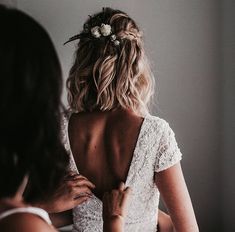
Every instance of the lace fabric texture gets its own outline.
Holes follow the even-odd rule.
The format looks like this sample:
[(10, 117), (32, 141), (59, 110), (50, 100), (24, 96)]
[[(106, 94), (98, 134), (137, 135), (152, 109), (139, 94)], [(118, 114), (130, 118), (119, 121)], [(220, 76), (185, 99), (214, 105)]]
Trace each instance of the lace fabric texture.
[[(156, 220), (158, 211), (159, 199), (160, 194), (154, 182), (154, 173), (162, 171), (178, 163), (181, 159), (182, 155), (177, 145), (174, 133), (166, 121), (157, 117), (148, 115), (144, 118), (133, 155), (125, 185), (132, 187), (132, 195), (129, 204), (128, 212), (125, 221), (124, 232), (144, 232), (142, 231), (153, 232), (157, 231), (157, 224)], [(102, 207), (102, 202), (94, 195), (90, 200), (78, 206), (73, 209), (73, 219), (74, 223), (73, 230), (75, 232), (103, 232)], [(62, 126), (62, 138), (66, 149), (70, 156), (70, 169), (78, 172), (71, 150), (68, 135), (68, 123), (71, 113), (71, 112), (64, 115)]]

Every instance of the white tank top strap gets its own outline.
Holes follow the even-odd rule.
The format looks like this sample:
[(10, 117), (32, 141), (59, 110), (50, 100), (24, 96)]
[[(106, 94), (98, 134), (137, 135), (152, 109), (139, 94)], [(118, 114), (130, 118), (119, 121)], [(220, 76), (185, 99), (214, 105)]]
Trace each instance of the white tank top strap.
[(52, 223), (47, 212), (44, 210), (40, 208), (34, 207), (22, 207), (20, 208), (14, 208), (6, 211), (0, 214), (0, 220), (1, 220), (13, 214), (22, 213), (28, 213), (36, 215), (40, 217), (41, 218), (50, 225), (52, 224)]

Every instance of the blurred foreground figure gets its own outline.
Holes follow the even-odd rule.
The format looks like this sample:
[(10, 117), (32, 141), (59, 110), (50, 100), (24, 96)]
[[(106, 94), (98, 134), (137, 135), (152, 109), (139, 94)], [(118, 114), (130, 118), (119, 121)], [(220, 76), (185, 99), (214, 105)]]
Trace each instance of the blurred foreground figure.
[[(55, 195), (56, 190), (60, 189), (62, 182), (70, 183), (73, 194), (66, 198), (71, 208), (89, 199), (88, 193), (95, 186), (84, 177), (80, 176), (73, 177), (67, 173), (69, 158), (60, 140), (60, 100), (62, 79), (59, 61), (53, 45), (47, 33), (34, 19), (15, 9), (8, 9), (0, 4), (0, 26), (1, 30), (0, 43), (0, 187), (0, 232), (12, 231), (29, 232), (45, 232), (56, 231), (52, 224), (47, 212), (41, 208), (33, 206), (25, 201), (23, 193), (29, 191), (31, 203), (43, 202)], [(114, 191), (116, 196), (108, 193), (105, 202), (108, 212), (105, 218), (106, 231), (123, 231), (123, 216), (125, 216), (126, 202), (129, 196), (129, 189), (122, 184), (120, 188)], [(31, 187), (27, 190), (26, 186), (29, 181)], [(56, 203), (53, 208), (56, 212)], [(74, 186), (75, 182), (79, 186)], [(125, 201), (119, 200), (125, 198)]]

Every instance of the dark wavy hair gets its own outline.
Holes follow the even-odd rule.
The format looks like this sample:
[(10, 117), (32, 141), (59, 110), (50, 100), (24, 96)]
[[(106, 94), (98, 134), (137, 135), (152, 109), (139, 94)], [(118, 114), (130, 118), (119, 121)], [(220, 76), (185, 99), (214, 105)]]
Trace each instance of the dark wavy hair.
[(49, 36), (45, 30), (33, 19), (24, 13), (14, 9), (10, 9), (0, 4), (0, 28), (1, 32), (0, 41), (0, 197), (13, 196), (19, 187), (25, 175), (29, 173), (30, 185), (29, 198), (33, 199), (45, 197), (55, 189), (65, 174), (68, 161), (68, 156), (65, 151), (60, 139), (60, 116), (62, 76), (60, 64), (55, 49)]

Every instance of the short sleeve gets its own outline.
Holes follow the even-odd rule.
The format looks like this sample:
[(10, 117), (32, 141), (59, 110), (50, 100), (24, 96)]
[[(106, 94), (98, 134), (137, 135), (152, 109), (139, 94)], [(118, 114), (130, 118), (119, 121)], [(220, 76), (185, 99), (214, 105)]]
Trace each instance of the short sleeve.
[(168, 123), (164, 121), (163, 125), (162, 126), (162, 134), (161, 138), (159, 142), (159, 146), (157, 151), (155, 165), (155, 169), (154, 167), (155, 172), (159, 172), (169, 168), (177, 163), (182, 159), (182, 155), (176, 141), (174, 132), (173, 131), (170, 127)]

